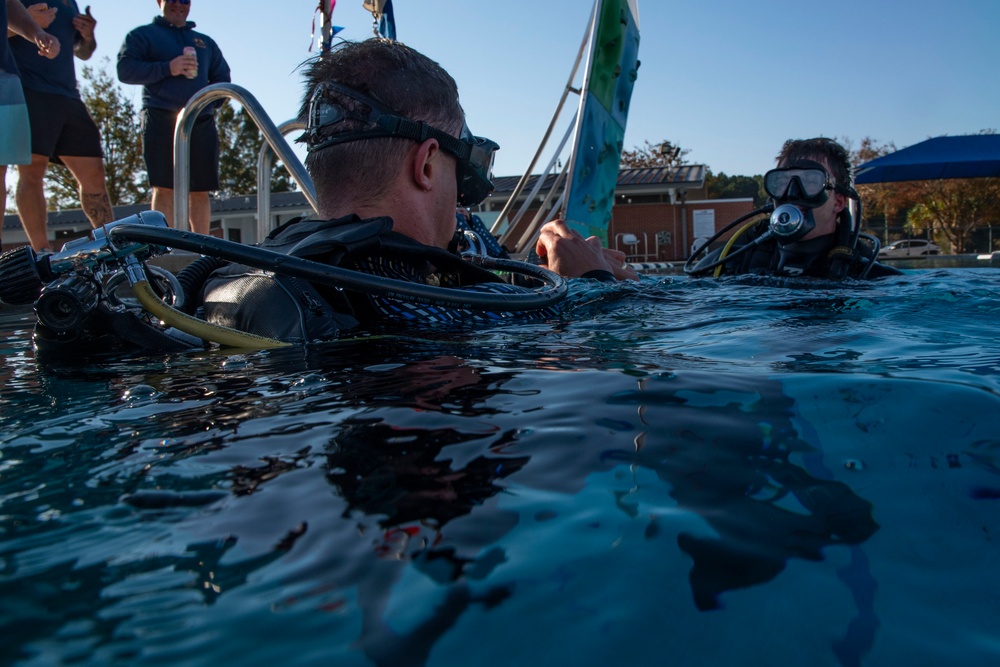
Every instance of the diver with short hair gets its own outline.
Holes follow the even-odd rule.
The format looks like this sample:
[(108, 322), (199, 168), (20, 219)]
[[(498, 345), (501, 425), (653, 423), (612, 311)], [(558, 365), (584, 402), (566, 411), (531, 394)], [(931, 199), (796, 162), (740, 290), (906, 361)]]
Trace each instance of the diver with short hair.
[[(501, 319), (544, 319), (560, 315), (558, 305), (567, 295), (566, 277), (607, 281), (639, 279), (621, 251), (604, 248), (596, 237), (584, 238), (560, 219), (543, 225), (534, 249), (545, 267), (503, 257), (498, 243), (474, 243), (475, 219), (458, 224), (455, 205), (476, 206), (492, 192), (491, 168), (497, 144), (469, 132), (453, 78), (431, 59), (396, 41), (373, 39), (358, 43), (344, 42), (309, 63), (301, 116), (306, 126), (307, 169), (316, 188), (317, 218), (290, 220), (253, 246), (169, 228), (161, 212), (145, 212), (97, 229), (89, 238), (68, 243), (60, 252), (38, 258), (31, 249), (0, 255), (0, 300), (13, 304), (35, 304), (38, 320), (33, 340), (44, 354), (76, 355), (88, 348), (112, 353), (129, 349), (177, 351), (210, 344), (257, 349), (331, 340), (362, 326), (492, 322)], [(175, 248), (201, 255), (177, 274), (145, 265), (146, 260)], [(127, 282), (130, 293), (118, 293)]]
[[(491, 170), (497, 143), (470, 133), (453, 78), (434, 61), (397, 41), (371, 39), (361, 42), (344, 42), (313, 60), (306, 71), (306, 89), (300, 115), (305, 122), (306, 167), (316, 188), (318, 219), (293, 221), (271, 233), (261, 247), (382, 278), (496, 295), (496, 303), (527, 288), (501, 281), (494, 273), (465, 261), (455, 250), (462, 234), (456, 227), (456, 202), (466, 207), (481, 203), (492, 191)], [(209, 322), (287, 341), (306, 341), (329, 338), (334, 332), (380, 321), (438, 323), (494, 320), (509, 317), (548, 317), (553, 309), (525, 310), (466, 308), (459, 304), (442, 306), (398, 296), (337, 289), (235, 263), (215, 271), (206, 281), (203, 296), (205, 317)], [(585, 277), (608, 281), (637, 278), (621, 252), (602, 248), (596, 239), (585, 239), (560, 220), (543, 226), (535, 252), (561, 277)]]
[[(903, 274), (899, 270), (876, 262), (880, 245), (878, 239), (860, 232), (860, 197), (853, 188), (849, 156), (845, 148), (832, 139), (786, 140), (777, 158), (777, 167), (764, 175), (764, 187), (770, 198), (767, 205), (732, 223), (694, 252), (685, 265), (685, 271), (693, 276), (755, 274), (783, 276), (803, 276), (840, 280), (846, 278), (874, 278)], [(699, 259), (700, 255), (734, 226), (748, 219), (726, 242)], [(759, 221), (753, 219), (765, 212), (771, 216)]]

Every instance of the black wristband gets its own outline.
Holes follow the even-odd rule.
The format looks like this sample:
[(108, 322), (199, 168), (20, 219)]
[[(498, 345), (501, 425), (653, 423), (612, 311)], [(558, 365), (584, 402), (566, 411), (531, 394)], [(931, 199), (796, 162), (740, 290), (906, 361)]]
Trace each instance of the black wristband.
[(579, 277), (583, 278), (595, 280), (602, 282), (614, 282), (617, 280), (612, 272), (601, 269), (594, 269), (583, 274)]

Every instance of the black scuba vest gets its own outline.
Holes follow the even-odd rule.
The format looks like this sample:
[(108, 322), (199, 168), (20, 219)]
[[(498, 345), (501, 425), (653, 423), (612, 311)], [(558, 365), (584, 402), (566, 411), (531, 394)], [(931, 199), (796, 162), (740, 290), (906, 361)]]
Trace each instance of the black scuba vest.
[[(899, 270), (877, 263), (870, 248), (860, 241), (853, 252), (839, 246), (835, 235), (819, 237), (782, 248), (773, 238), (752, 247), (747, 247), (768, 230), (768, 223), (765, 219), (753, 227), (730, 250), (727, 255), (730, 259), (723, 264), (720, 275), (741, 275), (748, 274), (809, 277), (835, 280), (860, 277), (868, 263), (872, 265), (865, 277), (872, 278), (903, 274)], [(696, 275), (710, 275), (715, 268), (699, 271), (699, 266), (708, 266), (718, 261), (722, 250), (715, 250), (696, 264), (692, 273)]]
[[(208, 322), (287, 342), (305, 342), (325, 340), (381, 317), (370, 294), (310, 282), (302, 279), (238, 264), (230, 264), (212, 272), (205, 282), (202, 297), (205, 318)], [(274, 230), (261, 244), (263, 248), (329, 265), (369, 272), (372, 264), (389, 261), (406, 269), (397, 277), (419, 283), (432, 275), (445, 275), (447, 287), (457, 287), (502, 281), (490, 271), (472, 265), (446, 250), (425, 245), (392, 230), (392, 219), (385, 217), (363, 220), (355, 215), (338, 219), (323, 221), (296, 219)]]

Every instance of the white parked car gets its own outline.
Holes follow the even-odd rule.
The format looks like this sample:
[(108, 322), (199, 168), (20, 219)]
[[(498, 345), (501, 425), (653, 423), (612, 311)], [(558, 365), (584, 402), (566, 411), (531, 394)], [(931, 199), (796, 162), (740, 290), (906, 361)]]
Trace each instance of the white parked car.
[(908, 257), (934, 255), (940, 254), (941, 248), (933, 243), (925, 239), (908, 239), (896, 241), (881, 249), (878, 255), (881, 258)]

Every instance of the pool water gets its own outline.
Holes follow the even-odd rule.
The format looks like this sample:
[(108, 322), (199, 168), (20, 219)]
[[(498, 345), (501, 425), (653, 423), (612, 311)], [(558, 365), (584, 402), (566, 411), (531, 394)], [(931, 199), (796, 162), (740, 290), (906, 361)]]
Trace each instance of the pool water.
[(99, 665), (664, 665), (986, 665), (1000, 662), (1000, 269), (919, 271), (867, 284), (823, 285), (750, 278), (720, 281), (648, 276), (640, 284), (573, 285), (571, 319), (473, 330), (389, 331), (318, 346), (236, 355), (218, 351), (69, 363), (34, 358), (28, 312), (5, 310), (0, 319), (0, 664)]

